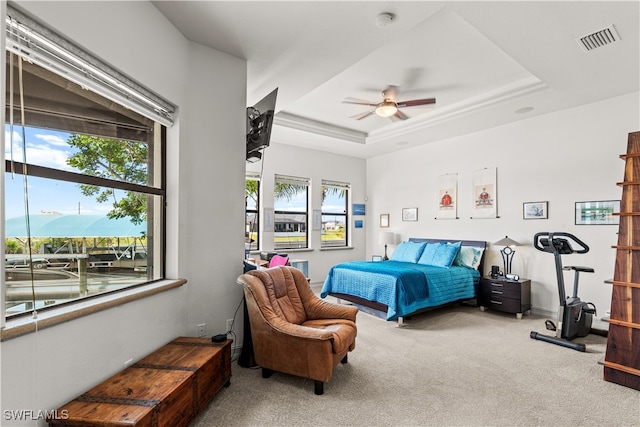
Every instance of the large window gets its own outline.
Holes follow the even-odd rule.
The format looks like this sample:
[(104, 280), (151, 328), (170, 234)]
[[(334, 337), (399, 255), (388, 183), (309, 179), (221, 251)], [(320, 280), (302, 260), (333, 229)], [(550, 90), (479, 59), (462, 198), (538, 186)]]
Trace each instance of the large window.
[(326, 180), (322, 180), (322, 207), (321, 211), (322, 215), (322, 224), (321, 247), (340, 247), (348, 245), (348, 226), (349, 222), (348, 215), (348, 196), (350, 185), (346, 183)]
[(308, 192), (309, 184), (309, 179), (298, 177), (279, 175), (275, 175), (274, 202), (274, 249), (278, 251), (286, 249), (308, 248), (308, 204), (309, 196)]
[(256, 250), (260, 248), (259, 241), (259, 220), (260, 192), (260, 175), (256, 173), (249, 173), (248, 171), (245, 181), (245, 248), (251, 250)]
[(92, 296), (112, 292), (163, 278), (164, 242), (164, 126), (171, 123), (173, 107), (127, 78), (9, 6), (7, 24), (6, 81), (5, 166), (5, 218), (4, 231), (5, 245), (4, 312), (9, 316)]

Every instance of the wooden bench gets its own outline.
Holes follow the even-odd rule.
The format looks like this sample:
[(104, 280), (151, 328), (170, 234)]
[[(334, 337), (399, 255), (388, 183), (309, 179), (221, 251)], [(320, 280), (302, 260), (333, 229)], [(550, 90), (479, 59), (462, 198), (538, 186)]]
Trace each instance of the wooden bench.
[(176, 339), (100, 384), (54, 411), (55, 418), (48, 419), (49, 426), (129, 426), (172, 427), (187, 426), (197, 414), (223, 386), (229, 386), (231, 374), (231, 339), (215, 344), (208, 338), (181, 337)]

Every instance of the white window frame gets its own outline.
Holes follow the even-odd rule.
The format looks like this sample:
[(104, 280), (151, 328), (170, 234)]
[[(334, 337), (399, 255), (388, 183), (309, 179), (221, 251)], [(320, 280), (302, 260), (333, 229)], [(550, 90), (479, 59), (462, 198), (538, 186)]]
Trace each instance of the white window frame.
[[(279, 184), (289, 184), (306, 188), (306, 196), (305, 211), (285, 211), (275, 209), (276, 203), (276, 195), (274, 190), (274, 239), (273, 244), (276, 251), (281, 250), (306, 249), (310, 247), (309, 222), (309, 207), (311, 180), (308, 178), (285, 175), (276, 174), (274, 181), (274, 188)], [(305, 246), (295, 245), (285, 245), (277, 242), (279, 230), (275, 219), (277, 215), (304, 215), (305, 221), (300, 225), (304, 227), (305, 239)]]
[(324, 207), (324, 200), (322, 201), (321, 210), (323, 228), (325, 227), (324, 218), (325, 215), (330, 216), (339, 216), (344, 217), (345, 231), (345, 241), (344, 245), (336, 246), (338, 245), (325, 245), (323, 240), (321, 239), (321, 249), (349, 247), (350, 241), (349, 243), (350, 235), (350, 227), (349, 220), (350, 216), (349, 207), (349, 202), (351, 186), (350, 183), (330, 180), (326, 179), (322, 179), (321, 184), (321, 190), (324, 194), (323, 188), (330, 187), (346, 191), (345, 204), (344, 213), (325, 212)]

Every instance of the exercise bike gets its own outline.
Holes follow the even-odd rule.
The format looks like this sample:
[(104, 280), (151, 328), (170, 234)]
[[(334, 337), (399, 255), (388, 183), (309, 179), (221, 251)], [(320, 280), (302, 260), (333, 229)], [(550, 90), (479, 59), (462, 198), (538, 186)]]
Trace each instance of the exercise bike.
[[(585, 344), (572, 342), (573, 338), (586, 336), (591, 332), (603, 335), (603, 331), (596, 331), (591, 329), (593, 318), (596, 313), (596, 308), (594, 304), (582, 301), (578, 296), (579, 273), (593, 273), (594, 269), (589, 267), (573, 266), (563, 267), (561, 257), (563, 255), (588, 253), (589, 246), (571, 234), (560, 232), (542, 232), (534, 235), (534, 247), (541, 251), (550, 253), (554, 255), (560, 306), (558, 311), (557, 326), (550, 320), (545, 321), (547, 329), (555, 331), (555, 336), (551, 336), (540, 334), (534, 331), (529, 334), (531, 338), (548, 342), (583, 352), (587, 351)], [(563, 270), (574, 270), (574, 283), (572, 296), (567, 298), (564, 283)], [(577, 250), (572, 247), (571, 242), (578, 246)]]

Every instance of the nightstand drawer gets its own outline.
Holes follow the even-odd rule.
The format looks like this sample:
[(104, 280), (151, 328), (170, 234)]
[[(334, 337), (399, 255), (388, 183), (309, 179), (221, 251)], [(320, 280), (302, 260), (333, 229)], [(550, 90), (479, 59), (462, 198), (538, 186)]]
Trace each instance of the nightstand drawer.
[(495, 295), (510, 298), (515, 298), (520, 299), (521, 295), (521, 285), (519, 282), (497, 281), (484, 281), (480, 287), (480, 291), (481, 295), (488, 297)]
[(487, 307), (487, 308), (510, 313), (518, 313), (523, 311), (521, 305), (520, 299), (505, 298), (496, 296), (491, 296), (484, 299), (482, 305)]

